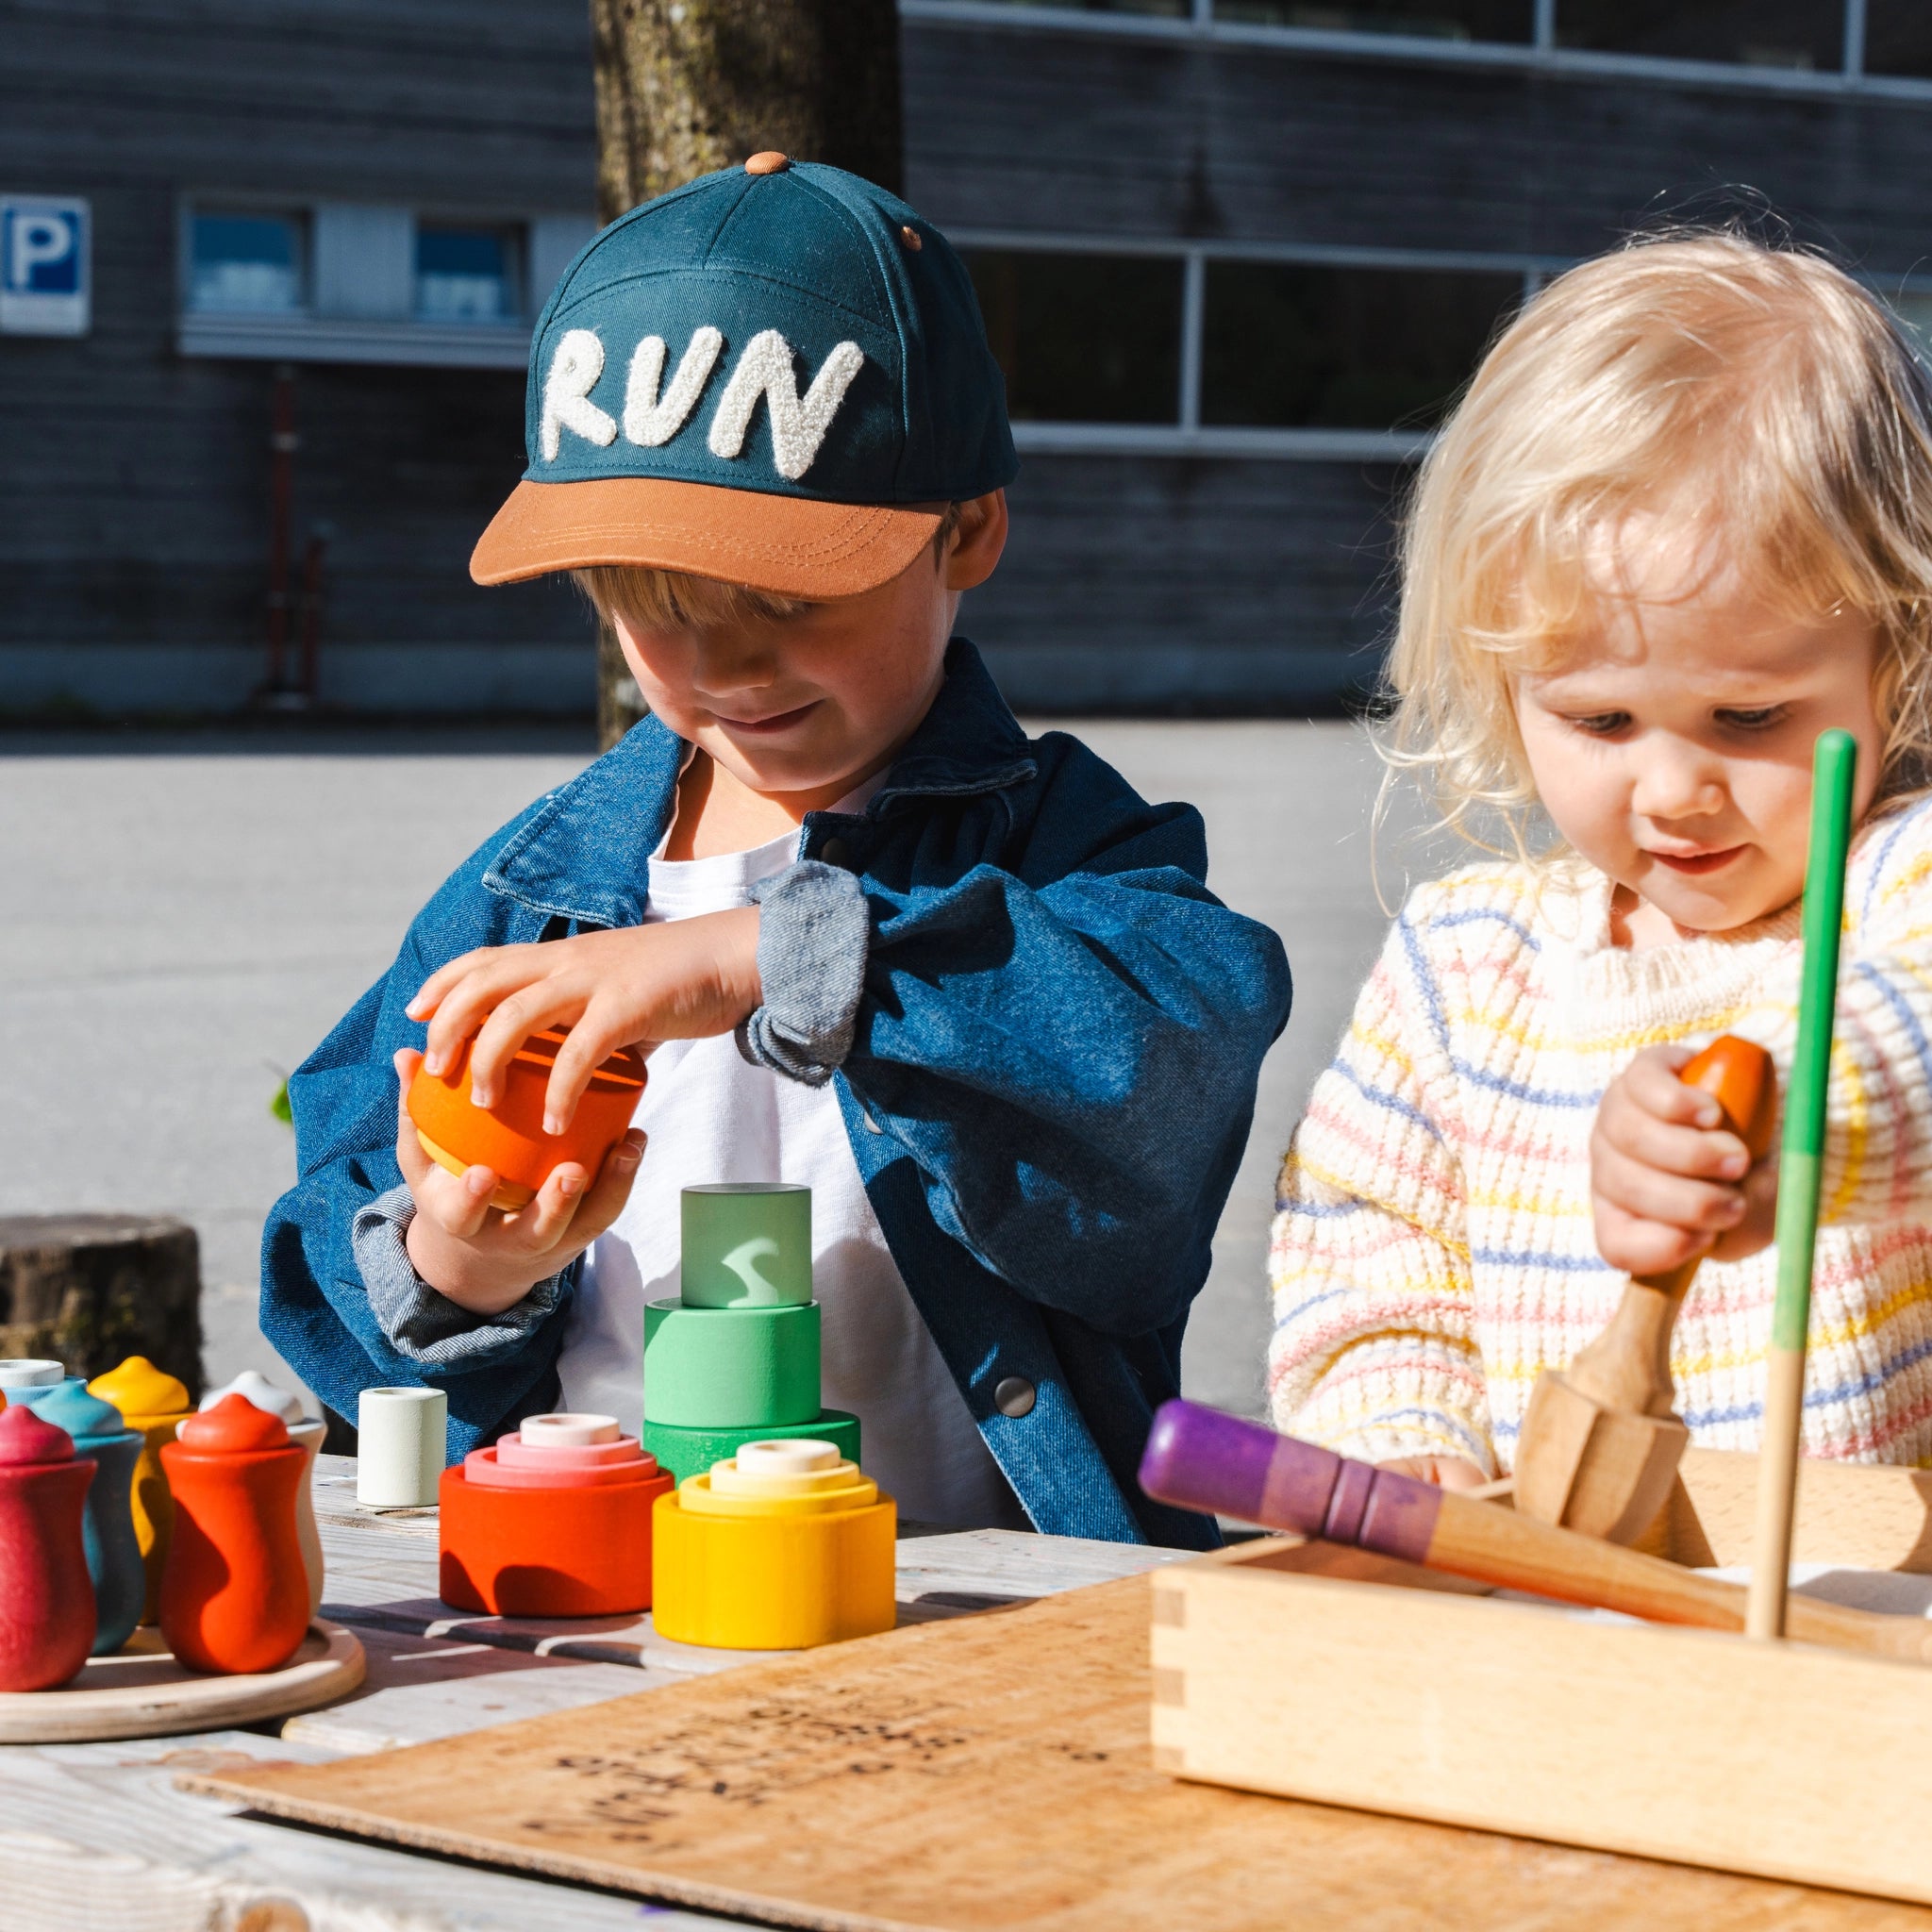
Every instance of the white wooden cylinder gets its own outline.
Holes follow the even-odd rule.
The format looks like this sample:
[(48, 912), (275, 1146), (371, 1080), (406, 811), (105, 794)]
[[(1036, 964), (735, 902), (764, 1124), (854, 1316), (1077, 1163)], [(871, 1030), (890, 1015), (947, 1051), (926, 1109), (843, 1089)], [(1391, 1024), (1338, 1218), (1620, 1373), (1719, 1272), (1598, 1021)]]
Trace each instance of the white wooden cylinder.
[(398, 1387), (367, 1389), (360, 1392), (358, 1416), (358, 1502), (375, 1507), (431, 1507), (438, 1502), (438, 1484), (446, 1460), (447, 1401), (443, 1391), (423, 1388)]

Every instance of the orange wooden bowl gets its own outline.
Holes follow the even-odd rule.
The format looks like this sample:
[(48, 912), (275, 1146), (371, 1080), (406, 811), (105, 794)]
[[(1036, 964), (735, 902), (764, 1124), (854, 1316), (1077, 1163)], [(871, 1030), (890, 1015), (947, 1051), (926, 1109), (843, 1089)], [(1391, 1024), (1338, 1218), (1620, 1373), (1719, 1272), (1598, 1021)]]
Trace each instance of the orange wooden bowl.
[(491, 1205), (509, 1212), (528, 1205), (555, 1167), (567, 1161), (578, 1161), (594, 1181), (608, 1152), (624, 1138), (648, 1078), (642, 1058), (630, 1049), (620, 1050), (596, 1068), (568, 1129), (554, 1138), (543, 1131), (544, 1098), (552, 1069), (568, 1029), (552, 1027), (526, 1038), (505, 1068), (498, 1100), (488, 1109), (476, 1108), (470, 1099), (470, 1041), (464, 1043), (456, 1063), (442, 1075), (431, 1076), (420, 1065), (408, 1093), (407, 1109), (426, 1155), (458, 1176), (475, 1164), (491, 1167), (499, 1178)]

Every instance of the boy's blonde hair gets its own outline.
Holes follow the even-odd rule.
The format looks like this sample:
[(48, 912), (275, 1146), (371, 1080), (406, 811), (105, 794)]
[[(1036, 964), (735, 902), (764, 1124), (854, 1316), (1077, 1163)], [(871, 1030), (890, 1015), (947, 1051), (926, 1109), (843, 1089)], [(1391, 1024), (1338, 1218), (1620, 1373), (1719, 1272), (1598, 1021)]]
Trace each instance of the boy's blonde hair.
[(1402, 610), (1388, 675), (1398, 697), (1382, 749), (1392, 766), (1417, 771), (1447, 824), (1484, 848), (1525, 857), (1536, 799), (1511, 705), (1510, 672), (1557, 658), (1606, 595), (1591, 559), (1629, 512), (1683, 510), (1689, 521), (1721, 535), (1732, 564), (1807, 617), (1853, 609), (1874, 620), (1881, 637), (1874, 699), (1885, 740), (1880, 800), (1925, 788), (1932, 761), (1932, 391), (1911, 347), (1881, 302), (1828, 260), (1724, 231), (1639, 241), (1559, 275), (1503, 331), (1422, 466), (1402, 535)]
[[(806, 609), (808, 601), (683, 573), (639, 566), (601, 565), (575, 570), (572, 576), (607, 625), (621, 616), (633, 629), (692, 632), (741, 627), (755, 623), (782, 621)], [(954, 502), (945, 508), (931, 546), (936, 564), (944, 560), (947, 541), (959, 525), (963, 506)]]

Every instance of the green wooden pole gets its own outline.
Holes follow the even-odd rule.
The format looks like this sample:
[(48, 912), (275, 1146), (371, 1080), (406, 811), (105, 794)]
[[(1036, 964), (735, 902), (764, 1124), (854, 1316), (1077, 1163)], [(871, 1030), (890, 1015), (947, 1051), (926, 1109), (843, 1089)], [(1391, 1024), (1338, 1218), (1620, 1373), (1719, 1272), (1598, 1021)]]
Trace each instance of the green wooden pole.
[(1811, 825), (1802, 915), (1804, 951), (1796, 1044), (1787, 1097), (1776, 1219), (1777, 1272), (1758, 1471), (1756, 1530), (1746, 1621), (1747, 1635), (1768, 1639), (1783, 1636), (1802, 1415), (1812, 1274), (1825, 1141), (1826, 1108), (1847, 858), (1857, 762), (1857, 742), (1847, 731), (1830, 730), (1820, 736), (1815, 750)]

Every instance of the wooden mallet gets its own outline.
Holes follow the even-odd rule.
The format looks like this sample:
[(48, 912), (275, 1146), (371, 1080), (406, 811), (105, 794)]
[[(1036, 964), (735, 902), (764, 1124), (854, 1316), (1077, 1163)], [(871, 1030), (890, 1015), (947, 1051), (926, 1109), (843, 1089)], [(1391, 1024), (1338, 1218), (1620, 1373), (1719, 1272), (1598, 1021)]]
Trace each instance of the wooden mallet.
[[(1666, 1274), (1630, 1278), (1608, 1327), (1562, 1371), (1544, 1371), (1536, 1383), (1524, 1418), (1515, 1463), (1516, 1510), (1537, 1521), (1624, 1543), (1642, 1536), (1662, 1508), (1690, 1435), (1675, 1410), (1670, 1351), (1674, 1322), (1701, 1257), (1694, 1257)], [(1713, 1042), (1682, 1068), (1680, 1079), (1716, 1097), (1728, 1128), (1743, 1139), (1755, 1161), (1769, 1153), (1775, 1115), (1775, 1081), (1770, 1056), (1759, 1046), (1727, 1034)]]

